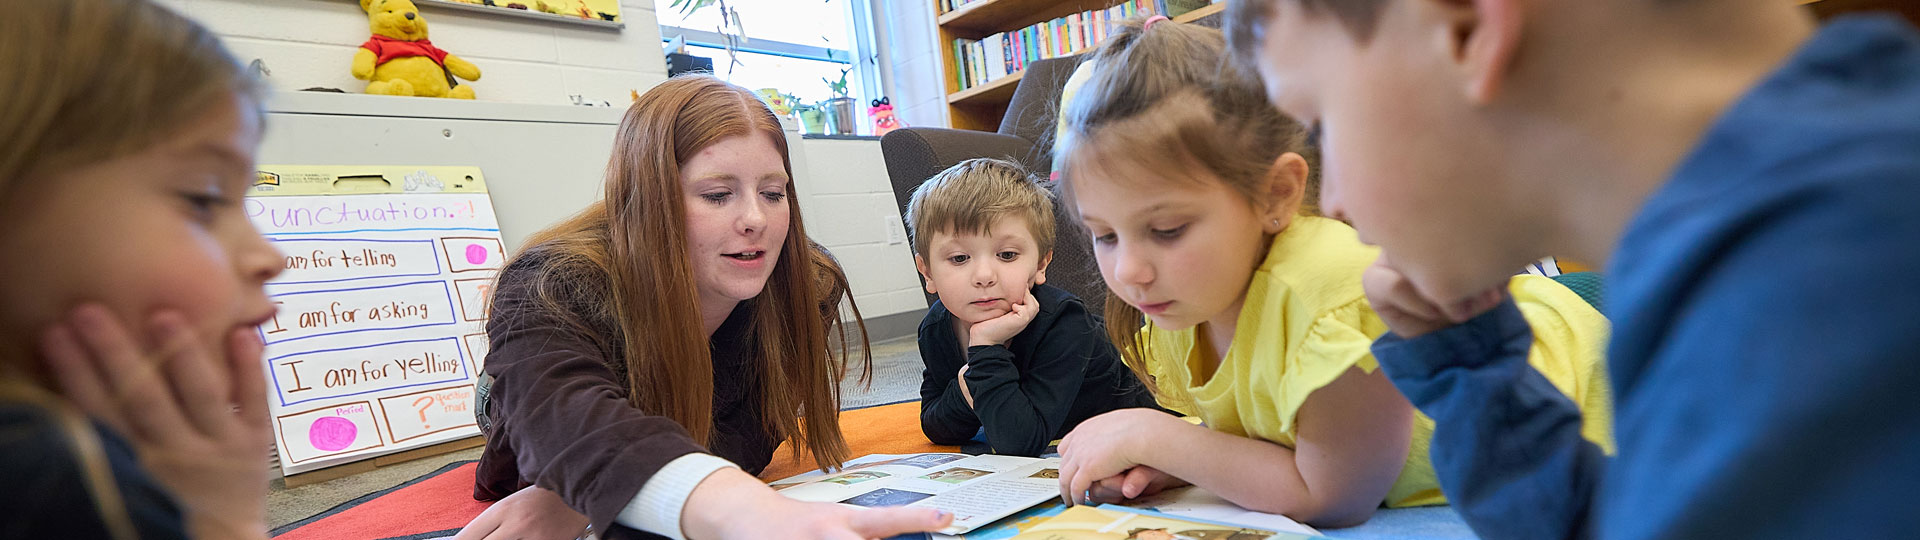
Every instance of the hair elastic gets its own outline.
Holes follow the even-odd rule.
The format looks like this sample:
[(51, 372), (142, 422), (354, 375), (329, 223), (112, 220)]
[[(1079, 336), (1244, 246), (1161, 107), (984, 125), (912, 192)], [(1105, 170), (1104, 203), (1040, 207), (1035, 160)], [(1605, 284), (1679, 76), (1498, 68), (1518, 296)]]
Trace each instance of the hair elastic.
[(1161, 21), (1166, 21), (1171, 19), (1163, 15), (1155, 15), (1146, 19), (1143, 25), (1143, 32), (1150, 30), (1152, 26)]

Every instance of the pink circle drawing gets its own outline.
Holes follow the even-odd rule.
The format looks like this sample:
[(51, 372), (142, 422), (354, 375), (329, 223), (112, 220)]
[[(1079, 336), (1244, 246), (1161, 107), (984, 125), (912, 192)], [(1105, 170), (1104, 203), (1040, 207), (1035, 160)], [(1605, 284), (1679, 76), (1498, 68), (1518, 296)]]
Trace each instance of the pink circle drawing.
[(319, 450), (329, 452), (341, 450), (350, 447), (357, 436), (357, 426), (350, 420), (336, 416), (330, 416), (317, 419), (310, 427), (309, 440), (313, 447)]
[(466, 249), (466, 258), (469, 263), (477, 265), (485, 263), (487, 261), (489, 254), (487, 249), (477, 244), (470, 244)]

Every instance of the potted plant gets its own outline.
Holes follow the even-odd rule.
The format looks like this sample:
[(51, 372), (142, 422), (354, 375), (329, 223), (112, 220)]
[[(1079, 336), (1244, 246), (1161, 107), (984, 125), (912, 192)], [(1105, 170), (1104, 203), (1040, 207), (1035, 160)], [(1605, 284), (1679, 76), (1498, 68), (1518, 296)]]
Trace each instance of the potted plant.
[(856, 133), (858, 123), (855, 117), (854, 100), (848, 96), (847, 89), (848, 84), (847, 77), (851, 67), (840, 70), (841, 74), (837, 82), (823, 77), (822, 82), (826, 82), (835, 97), (824, 102), (822, 106), (825, 111), (831, 134), (840, 135), (852, 135)]
[(812, 104), (798, 104), (793, 109), (800, 121), (804, 134), (827, 134), (827, 123), (825, 113), (821, 106)]

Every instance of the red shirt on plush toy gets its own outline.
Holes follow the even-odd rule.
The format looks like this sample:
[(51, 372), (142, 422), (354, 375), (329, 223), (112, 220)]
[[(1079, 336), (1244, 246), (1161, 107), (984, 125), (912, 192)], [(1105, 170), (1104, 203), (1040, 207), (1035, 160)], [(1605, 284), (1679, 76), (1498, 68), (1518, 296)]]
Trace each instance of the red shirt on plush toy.
[(429, 40), (407, 41), (395, 39), (385, 36), (375, 35), (361, 45), (361, 48), (374, 52), (376, 56), (375, 62), (376, 66), (382, 65), (394, 59), (413, 56), (422, 56), (431, 58), (438, 64), (445, 66), (445, 57), (450, 54), (444, 50), (432, 45)]

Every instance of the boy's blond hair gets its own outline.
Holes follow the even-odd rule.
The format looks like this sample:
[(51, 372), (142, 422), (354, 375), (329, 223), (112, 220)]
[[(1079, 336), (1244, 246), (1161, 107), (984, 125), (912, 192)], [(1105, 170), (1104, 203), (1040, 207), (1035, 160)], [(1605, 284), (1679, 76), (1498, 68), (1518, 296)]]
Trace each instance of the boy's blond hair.
[(964, 161), (937, 174), (914, 190), (908, 204), (906, 218), (916, 255), (929, 257), (931, 233), (942, 231), (958, 234), (987, 234), (995, 223), (1006, 217), (1024, 218), (1042, 256), (1051, 253), (1055, 238), (1052, 195), (1019, 165), (1005, 160), (980, 158)]

